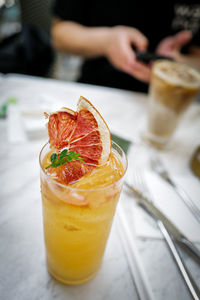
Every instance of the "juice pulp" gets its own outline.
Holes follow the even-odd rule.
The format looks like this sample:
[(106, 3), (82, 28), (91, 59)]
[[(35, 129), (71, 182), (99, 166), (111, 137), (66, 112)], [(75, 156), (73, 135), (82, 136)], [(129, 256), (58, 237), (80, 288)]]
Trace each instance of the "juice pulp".
[[(52, 276), (64, 283), (71, 284), (79, 284), (88, 280), (94, 276), (100, 267), (116, 206), (120, 193), (122, 185), (122, 177), (125, 171), (119, 156), (111, 152), (110, 159), (105, 165), (96, 167), (92, 172), (86, 175), (75, 183), (64, 186), (58, 183), (48, 176), (41, 172), (41, 189), (43, 205), (43, 211), (44, 233), (46, 249), (47, 265), (48, 269)], [(49, 164), (49, 160), (50, 152), (43, 158), (42, 165), (43, 168)]]

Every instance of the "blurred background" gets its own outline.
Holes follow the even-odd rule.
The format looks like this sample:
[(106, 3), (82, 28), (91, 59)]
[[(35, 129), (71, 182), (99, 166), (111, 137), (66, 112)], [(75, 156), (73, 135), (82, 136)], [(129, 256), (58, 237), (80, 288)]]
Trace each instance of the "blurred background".
[[(200, 5), (198, 0), (185, 0), (179, 4), (179, 0), (168, 1), (156, 5), (158, 14), (155, 10), (155, 3), (145, 2), (145, 11), (140, 1), (129, 1), (125, 3), (109, 1), (105, 12), (105, 2), (101, 2), (89, 0), (84, 2), (64, 0), (0, 0), (0, 73), (6, 74), (13, 73), (52, 78), (61, 80), (76, 81), (83, 83), (112, 87), (139, 92), (147, 93), (151, 76), (152, 63), (158, 59), (163, 59), (173, 60), (187, 64), (200, 71)], [(163, 5), (166, 13), (162, 15)]]
[[(52, 18), (51, 9), (53, 0), (0, 0), (0, 72), (5, 73), (19, 73), (29, 75), (47, 77), (70, 81), (76, 81), (79, 75), (80, 66), (82, 61), (80, 57), (59, 53), (57, 53), (52, 49), (50, 41), (50, 30)], [(37, 60), (37, 70), (35, 67), (35, 63)], [(41, 65), (39, 60), (43, 63)]]

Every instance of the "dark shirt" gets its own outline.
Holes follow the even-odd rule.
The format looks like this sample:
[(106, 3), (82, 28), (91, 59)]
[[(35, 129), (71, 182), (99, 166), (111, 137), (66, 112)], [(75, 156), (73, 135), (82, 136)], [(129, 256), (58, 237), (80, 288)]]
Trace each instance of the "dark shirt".
[[(200, 5), (199, 0), (194, 1), (190, 0), (181, 0), (177, 1), (169, 0), (162, 1), (126, 0), (121, 1), (117, 0), (103, 0), (99, 1), (91, 0), (58, 0), (54, 2), (53, 11), (54, 16), (64, 20), (74, 21), (86, 26), (90, 27), (124, 25), (134, 27), (140, 30), (148, 39), (150, 43), (148, 50), (154, 51), (159, 42), (164, 38), (177, 32), (184, 29), (188, 29), (192, 31), (194, 35), (192, 43), (200, 46)], [(118, 70), (111, 65), (107, 59), (103, 57), (85, 60), (79, 80), (80, 82), (115, 87), (130, 90), (146, 92), (148, 88), (148, 85), (140, 81), (125, 73)]]

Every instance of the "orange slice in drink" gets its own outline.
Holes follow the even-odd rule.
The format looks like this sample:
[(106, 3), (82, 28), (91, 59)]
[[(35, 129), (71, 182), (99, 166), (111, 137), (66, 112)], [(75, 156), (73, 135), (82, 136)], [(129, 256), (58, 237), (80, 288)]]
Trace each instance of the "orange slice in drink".
[(81, 96), (78, 103), (76, 112), (67, 108), (65, 108), (49, 115), (48, 130), (49, 138), (49, 142), (52, 148), (57, 150), (57, 153), (64, 148), (66, 148), (70, 151), (78, 152), (86, 163), (83, 163), (79, 161), (73, 161), (53, 169), (53, 167), (48, 168), (48, 172), (53, 173), (55, 177), (59, 182), (67, 184), (74, 182), (90, 171), (95, 165), (104, 164), (109, 158), (111, 146), (111, 141), (109, 128), (100, 114), (96, 109), (88, 100)]

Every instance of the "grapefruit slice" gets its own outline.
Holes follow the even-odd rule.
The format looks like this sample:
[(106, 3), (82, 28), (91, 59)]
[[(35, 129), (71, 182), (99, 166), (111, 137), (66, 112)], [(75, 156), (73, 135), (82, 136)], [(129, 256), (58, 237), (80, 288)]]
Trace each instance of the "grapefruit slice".
[(74, 182), (91, 170), (95, 165), (104, 164), (109, 158), (111, 147), (110, 131), (105, 121), (95, 107), (85, 98), (81, 96), (78, 102), (76, 112), (67, 108), (65, 108), (49, 115), (48, 130), (50, 146), (54, 149), (56, 149), (58, 153), (64, 148), (66, 148), (70, 151), (78, 152), (86, 163), (86, 164), (79, 161), (73, 161), (57, 168), (50, 167), (47, 172), (53, 173), (58, 181), (67, 184)]

